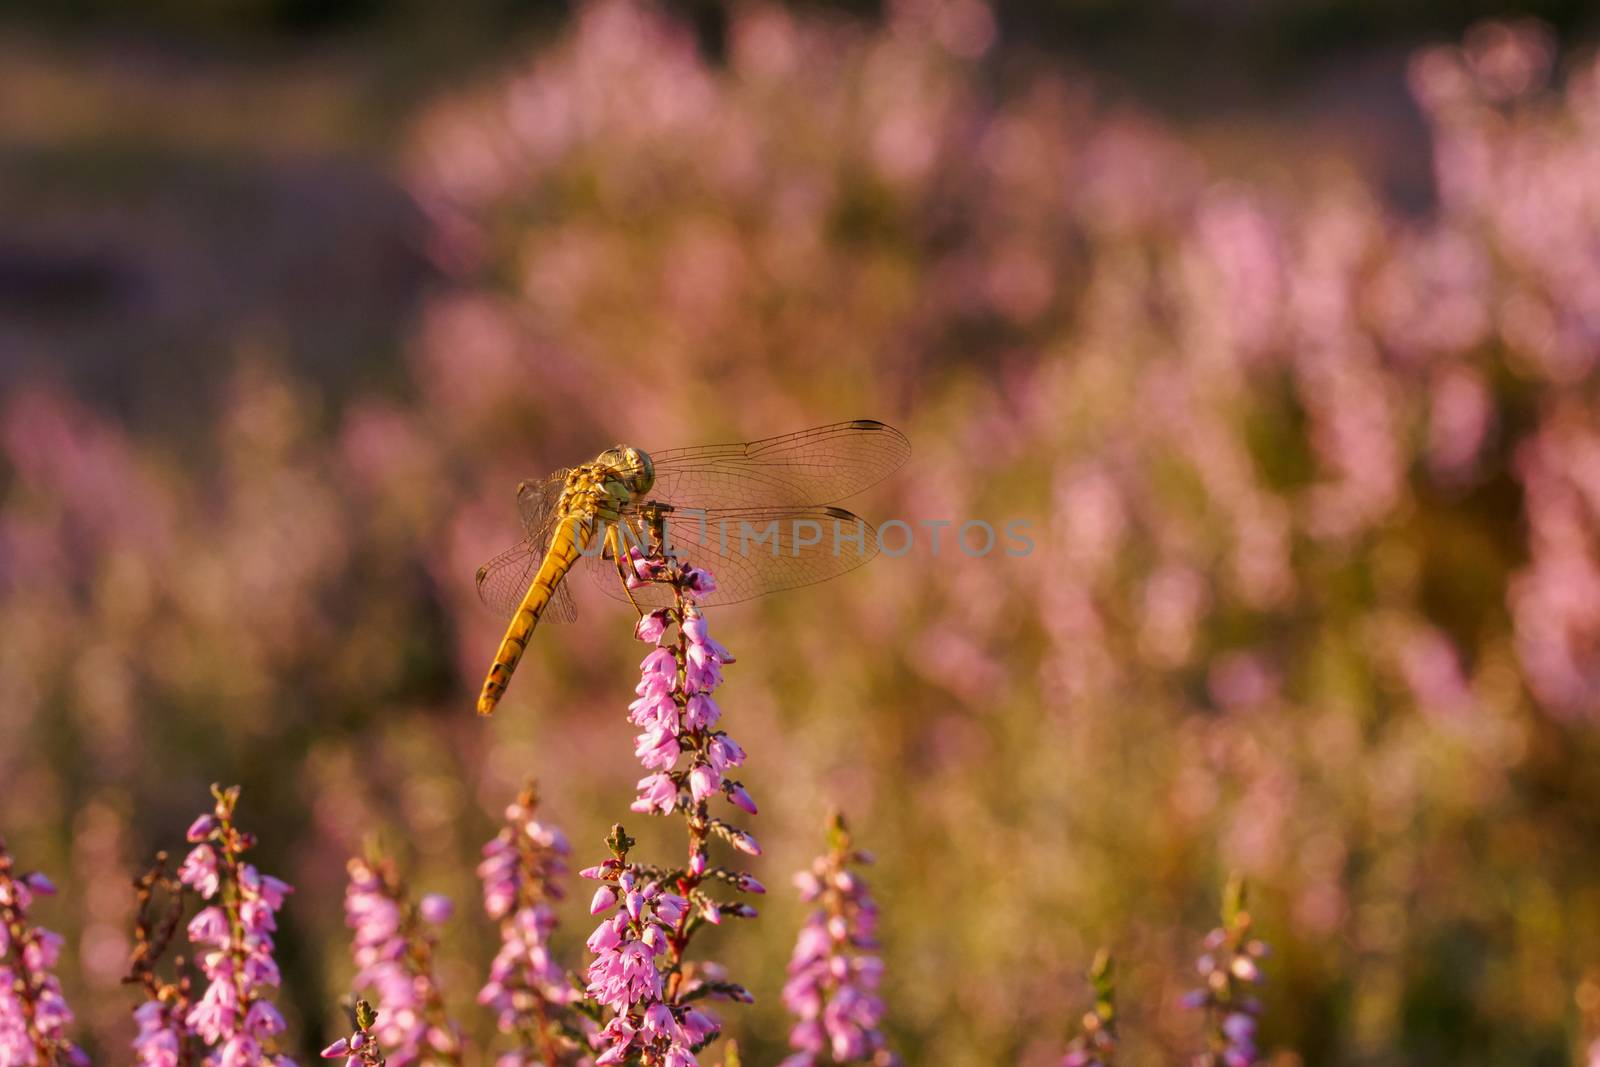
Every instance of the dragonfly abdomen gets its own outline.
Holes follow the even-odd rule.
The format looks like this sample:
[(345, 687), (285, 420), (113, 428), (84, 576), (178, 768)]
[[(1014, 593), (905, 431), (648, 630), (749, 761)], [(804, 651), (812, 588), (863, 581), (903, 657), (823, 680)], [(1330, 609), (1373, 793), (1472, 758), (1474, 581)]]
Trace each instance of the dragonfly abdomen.
[(571, 569), (594, 531), (594, 513), (574, 508), (561, 520), (543, 560), (528, 590), (513, 616), (484, 683), (477, 705), (478, 714), (486, 716), (492, 714), (504, 693), (533, 633), (557, 586)]

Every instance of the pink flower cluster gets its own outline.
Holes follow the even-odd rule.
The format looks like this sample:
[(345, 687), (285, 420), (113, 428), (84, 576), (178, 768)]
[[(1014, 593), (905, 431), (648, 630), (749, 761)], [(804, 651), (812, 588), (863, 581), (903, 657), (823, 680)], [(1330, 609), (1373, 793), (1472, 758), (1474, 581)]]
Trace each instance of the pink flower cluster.
[(689, 1002), (703, 995), (749, 1002), (749, 992), (724, 978), (713, 962), (688, 963), (685, 951), (700, 924), (720, 924), (724, 917), (753, 918), (757, 911), (744, 903), (721, 903), (702, 889), (710, 879), (751, 894), (766, 891), (754, 875), (710, 865), (708, 838), (717, 835), (739, 852), (759, 856), (760, 847), (750, 834), (710, 814), (709, 801), (719, 793), (740, 809), (753, 814), (757, 807), (747, 790), (727, 773), (744, 762), (747, 753), (718, 725), (723, 714), (712, 693), (722, 683), (722, 667), (735, 659), (712, 635), (696, 599), (716, 591), (715, 579), (707, 571), (633, 549), (631, 586), (639, 588), (654, 584), (672, 587), (675, 603), (641, 617), (634, 636), (657, 646), (644, 658), (628, 720), (641, 729), (634, 752), (650, 774), (639, 782), (633, 811), (648, 814), (682, 813), (688, 836), (688, 860), (681, 869), (664, 870), (628, 862), (632, 840), (618, 824), (608, 840), (612, 858), (581, 873), (602, 883), (591, 901), (591, 914), (605, 916), (587, 941), (594, 958), (587, 971), (587, 992), (594, 1002), (614, 1013), (599, 1035), (597, 1064), (623, 1063), (633, 1057), (673, 1067), (696, 1065), (696, 1054), (719, 1033), (719, 1022)]
[[(618, 825), (609, 840), (614, 856), (601, 865), (583, 871), (583, 876), (603, 881), (590, 902), (591, 915), (615, 911), (601, 922), (586, 943), (595, 957), (587, 971), (589, 997), (615, 1014), (598, 1036), (598, 1065), (623, 1063), (640, 1054), (665, 1067), (695, 1067), (695, 1053), (720, 1032), (719, 1020), (686, 1002), (703, 993), (749, 1001), (742, 987), (715, 980), (721, 971), (702, 964), (704, 978), (684, 977), (693, 973), (680, 966), (692, 926), (697, 919), (719, 923), (723, 913), (754, 916), (753, 909), (718, 904), (698, 892), (697, 912), (686, 895), (667, 891), (658, 880), (647, 880), (641, 868), (626, 861), (633, 842)], [(701, 869), (682, 872), (676, 884), (686, 888), (706, 874), (701, 851)], [(664, 979), (660, 964), (666, 964), (671, 979)]]
[(183, 1062), (183, 1042), (187, 1033), (183, 1012), (175, 1005), (163, 1000), (147, 1000), (133, 1012), (137, 1030), (132, 1044), (136, 1062), (144, 1067), (179, 1067)]
[(820, 1063), (868, 1063), (883, 1065), (898, 1063), (898, 1058), (888, 1050), (880, 1026), (885, 1006), (876, 992), (884, 970), (875, 936), (877, 909), (864, 880), (850, 867), (872, 862), (869, 854), (853, 849), (843, 818), (835, 815), (829, 830), (829, 850), (794, 878), (804, 902), (816, 905), (798, 935), (783, 992), (784, 1003), (798, 1020), (789, 1037), (796, 1052), (783, 1061), (782, 1067), (812, 1067)]
[(1261, 1004), (1248, 990), (1262, 980), (1260, 961), (1269, 951), (1263, 941), (1250, 937), (1251, 916), (1244, 908), (1244, 883), (1235, 880), (1228, 888), (1223, 911), (1224, 924), (1208, 933), (1204, 943), (1205, 951), (1196, 963), (1205, 985), (1186, 997), (1185, 1006), (1205, 1009), (1208, 1020), (1208, 1050), (1192, 1059), (1193, 1067), (1246, 1067), (1259, 1061), (1256, 1037)]
[(10, 1067), (36, 1067), (63, 1062), (79, 1066), (89, 1063), (83, 1052), (64, 1035), (74, 1019), (54, 972), (63, 939), (52, 931), (28, 924), (28, 910), (36, 896), (53, 895), (55, 887), (43, 873), (14, 874), (12, 858), (0, 842), (0, 1063)]
[[(638, 783), (639, 794), (631, 809), (637, 812), (668, 814), (684, 803), (681, 793), (687, 789), (690, 803), (698, 805), (721, 790), (733, 804), (752, 815), (758, 809), (742, 784), (726, 775), (746, 759), (745, 750), (724, 731), (715, 730), (722, 713), (712, 693), (722, 682), (722, 665), (735, 662), (731, 652), (710, 636), (704, 614), (693, 601), (716, 590), (715, 580), (708, 572), (691, 566), (676, 578), (664, 562), (636, 556), (634, 567), (639, 584), (655, 581), (678, 581), (681, 594), (678, 606), (658, 609), (640, 618), (635, 637), (658, 646), (640, 664), (641, 676), (628, 719), (643, 731), (635, 739), (635, 754), (650, 774)], [(675, 645), (662, 644), (675, 623), (677, 628)], [(687, 768), (680, 771), (676, 766), (686, 751), (690, 756)]]
[(360, 858), (349, 860), (345, 903), (346, 921), (353, 931), (353, 956), (359, 971), (354, 980), (355, 987), (375, 989), (382, 1021), (375, 1033), (387, 1051), (387, 1059), (398, 1067), (422, 1061), (458, 1063), (461, 1046), (459, 1031), (446, 1014), (432, 964), (436, 938), (430, 928), (448, 921), (453, 909), (447, 897), (430, 893), (413, 908), (391, 861), (381, 859), (371, 862)]
[(494, 1010), (500, 1031), (517, 1036), (517, 1048), (496, 1060), (499, 1067), (519, 1067), (523, 1064), (557, 1062), (557, 1049), (570, 1044), (560, 1031), (566, 1008), (579, 996), (552, 955), (548, 941), (558, 922), (552, 906), (564, 896), (563, 879), (570, 848), (563, 832), (536, 819), (537, 796), (530, 784), (506, 810), (504, 826), (484, 847), (477, 873), (482, 883), (484, 908), (490, 918), (500, 920), (501, 946), (490, 967), (489, 980), (478, 993), (478, 1002)]
[[(184, 1018), (185, 1026), (215, 1053), (206, 1060), (222, 1067), (293, 1067), (293, 1059), (270, 1051), (272, 1039), (285, 1029), (285, 1020), (268, 997), (268, 990), (281, 984), (280, 972), (273, 956), (276, 915), (291, 887), (275, 877), (264, 875), (241, 857), (255, 842), (254, 836), (237, 829), (232, 819), (239, 794), (237, 786), (224, 790), (213, 786), (216, 801), (213, 811), (194, 820), (186, 836), (195, 845), (179, 869), (179, 879), (206, 900), (217, 900), (194, 916), (186, 927), (189, 939), (196, 948), (199, 966), (210, 985)], [(148, 1017), (153, 1036), (159, 1025), (152, 1011)]]

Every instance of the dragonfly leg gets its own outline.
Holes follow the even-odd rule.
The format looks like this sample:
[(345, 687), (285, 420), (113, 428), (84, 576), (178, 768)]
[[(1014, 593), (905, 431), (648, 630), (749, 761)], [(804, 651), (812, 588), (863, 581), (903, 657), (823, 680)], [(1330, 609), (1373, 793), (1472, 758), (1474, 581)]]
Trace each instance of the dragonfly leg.
[(642, 618), (646, 613), (633, 597), (628, 581), (629, 577), (628, 569), (631, 565), (631, 558), (623, 545), (623, 540), (619, 533), (620, 524), (608, 527), (605, 542), (605, 551), (616, 563), (623, 590), (628, 600)]

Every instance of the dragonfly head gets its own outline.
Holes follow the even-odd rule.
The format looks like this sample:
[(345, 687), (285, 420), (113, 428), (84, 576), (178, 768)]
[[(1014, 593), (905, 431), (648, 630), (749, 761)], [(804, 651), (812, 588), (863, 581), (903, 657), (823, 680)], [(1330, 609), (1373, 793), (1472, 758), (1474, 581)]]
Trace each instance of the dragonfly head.
[(602, 454), (600, 461), (611, 468), (628, 491), (636, 497), (644, 496), (654, 486), (655, 474), (652, 460), (646, 452), (630, 446), (618, 445)]

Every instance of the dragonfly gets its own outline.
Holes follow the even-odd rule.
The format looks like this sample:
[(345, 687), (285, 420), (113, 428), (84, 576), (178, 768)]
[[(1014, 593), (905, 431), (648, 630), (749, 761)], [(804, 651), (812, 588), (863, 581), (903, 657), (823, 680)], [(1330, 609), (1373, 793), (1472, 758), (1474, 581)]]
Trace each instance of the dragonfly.
[(857, 419), (760, 440), (655, 451), (620, 444), (602, 452), (592, 461), (520, 484), (516, 493), (525, 539), (485, 564), (475, 578), (481, 600), (511, 618), (477, 701), (479, 715), (493, 714), (541, 618), (570, 623), (577, 615), (566, 577), (578, 567), (588, 570), (605, 592), (643, 611), (672, 603), (671, 588), (629, 581), (632, 549), (665, 552), (687, 566), (700, 566), (716, 574), (716, 590), (696, 599), (705, 604), (731, 603), (831, 579), (869, 561), (879, 549), (875, 527), (836, 504), (886, 479), (910, 457), (910, 443), (897, 429), (876, 420)]

